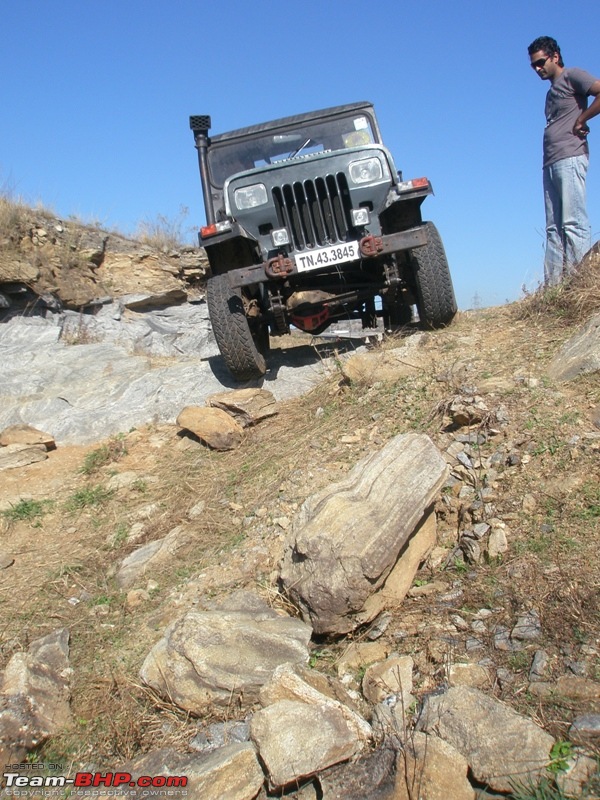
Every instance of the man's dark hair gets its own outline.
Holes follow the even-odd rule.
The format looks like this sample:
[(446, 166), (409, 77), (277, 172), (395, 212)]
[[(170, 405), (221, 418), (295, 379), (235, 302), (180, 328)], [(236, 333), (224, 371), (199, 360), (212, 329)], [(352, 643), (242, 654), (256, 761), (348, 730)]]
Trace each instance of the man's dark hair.
[(540, 51), (544, 52), (547, 56), (551, 57), (556, 53), (559, 57), (558, 65), (564, 68), (564, 64), (559, 46), (557, 42), (554, 38), (546, 36), (536, 38), (529, 46), (528, 49), (529, 56), (536, 52)]

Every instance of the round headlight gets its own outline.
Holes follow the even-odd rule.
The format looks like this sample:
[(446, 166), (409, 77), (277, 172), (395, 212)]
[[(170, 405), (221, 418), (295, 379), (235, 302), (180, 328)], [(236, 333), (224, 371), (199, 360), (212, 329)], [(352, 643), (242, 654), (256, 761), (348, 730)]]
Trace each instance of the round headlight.
[(351, 162), (349, 166), (350, 176), (352, 180), (355, 184), (362, 184), (381, 180), (383, 173), (381, 161), (375, 157), (364, 159), (357, 161)]

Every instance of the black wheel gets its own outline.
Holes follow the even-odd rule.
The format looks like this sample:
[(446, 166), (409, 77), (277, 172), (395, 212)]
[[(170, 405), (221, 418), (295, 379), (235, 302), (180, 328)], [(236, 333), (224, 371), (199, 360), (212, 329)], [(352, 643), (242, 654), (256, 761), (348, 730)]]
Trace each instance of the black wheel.
[(263, 353), (267, 351), (269, 339), (267, 326), (247, 317), (241, 291), (230, 287), (227, 274), (212, 276), (207, 282), (207, 303), (212, 327), (219, 349), (228, 368), (236, 380), (244, 381), (260, 377), (266, 373), (266, 363)]
[(425, 223), (428, 240), (427, 244), (412, 251), (414, 272), (417, 294), (417, 306), (421, 323), (433, 328), (441, 327), (450, 323), (457, 311), (457, 306), (450, 272), (443, 244), (437, 229), (432, 222)]

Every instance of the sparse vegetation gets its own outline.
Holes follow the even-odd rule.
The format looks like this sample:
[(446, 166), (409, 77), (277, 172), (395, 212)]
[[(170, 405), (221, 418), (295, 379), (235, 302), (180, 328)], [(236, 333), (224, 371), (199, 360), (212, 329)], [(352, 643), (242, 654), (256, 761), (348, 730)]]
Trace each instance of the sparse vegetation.
[(91, 451), (85, 456), (83, 464), (81, 468), (82, 473), (89, 476), (97, 473), (100, 469), (108, 464), (119, 461), (127, 452), (126, 440), (124, 434), (111, 438), (108, 442)]
[(133, 236), (142, 243), (164, 252), (184, 247), (190, 240), (190, 234), (193, 229), (186, 225), (190, 210), (186, 207), (181, 206), (177, 215), (173, 219), (159, 213), (154, 219), (148, 219), (141, 222)]
[(22, 521), (32, 521), (41, 518), (45, 513), (51, 509), (54, 501), (48, 500), (43, 500), (23, 499), (7, 510), (1, 512), (4, 517), (11, 522)]
[(25, 223), (27, 218), (31, 211), (21, 200), (11, 198), (11, 194), (0, 192), (0, 250), (6, 251), (12, 249), (16, 249), (17, 243), (15, 234), (22, 228)]
[(91, 507), (99, 506), (104, 504), (114, 495), (114, 491), (106, 488), (100, 485), (83, 488), (75, 492), (67, 501), (65, 505), (66, 510), (72, 512)]
[(507, 800), (571, 800), (570, 796), (563, 793), (553, 782), (551, 778), (542, 778), (539, 784), (536, 785), (530, 782), (526, 784), (515, 782), (513, 791)]
[(515, 306), (515, 314), (522, 319), (531, 319), (542, 317), (558, 318), (569, 324), (578, 324), (600, 310), (600, 246), (596, 245), (583, 261), (577, 273), (571, 278), (558, 286), (547, 288), (541, 287), (532, 293), (523, 288), (525, 299)]

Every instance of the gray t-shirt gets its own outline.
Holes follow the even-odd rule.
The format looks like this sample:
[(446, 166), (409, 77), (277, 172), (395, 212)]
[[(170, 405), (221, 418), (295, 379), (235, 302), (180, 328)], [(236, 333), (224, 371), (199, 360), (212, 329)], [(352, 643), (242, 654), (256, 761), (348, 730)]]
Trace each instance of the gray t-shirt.
[(587, 140), (573, 134), (573, 126), (580, 113), (587, 108), (589, 91), (596, 79), (585, 71), (578, 68), (565, 68), (552, 85), (546, 96), (545, 112), (547, 123), (544, 133), (543, 147), (544, 155), (544, 167), (564, 158), (589, 154)]

